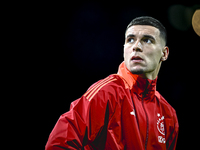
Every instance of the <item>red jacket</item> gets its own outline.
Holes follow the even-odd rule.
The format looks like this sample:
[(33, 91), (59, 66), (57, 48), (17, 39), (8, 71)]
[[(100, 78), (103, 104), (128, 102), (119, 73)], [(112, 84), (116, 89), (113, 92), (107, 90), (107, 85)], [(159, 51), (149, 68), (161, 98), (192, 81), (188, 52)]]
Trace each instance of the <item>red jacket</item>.
[(90, 149), (109, 150), (156, 150), (175, 149), (177, 140), (179, 126), (175, 110), (170, 105), (156, 90), (156, 83), (157, 79), (153, 80), (145, 79), (133, 74), (127, 70), (123, 62), (119, 67), (118, 74), (111, 75), (104, 79), (99, 81), (91, 86), (85, 94), (79, 99), (71, 103), (70, 111), (63, 114), (59, 119), (51, 133), (45, 148), (46, 150), (79, 149), (92, 150)]

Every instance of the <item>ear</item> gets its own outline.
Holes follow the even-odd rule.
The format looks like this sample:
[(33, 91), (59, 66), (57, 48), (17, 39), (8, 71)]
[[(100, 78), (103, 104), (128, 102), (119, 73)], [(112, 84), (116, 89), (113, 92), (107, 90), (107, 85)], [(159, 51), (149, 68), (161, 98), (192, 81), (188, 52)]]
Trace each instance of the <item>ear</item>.
[(168, 57), (169, 53), (169, 48), (166, 46), (165, 46), (162, 51), (162, 54), (161, 61), (166, 61)]

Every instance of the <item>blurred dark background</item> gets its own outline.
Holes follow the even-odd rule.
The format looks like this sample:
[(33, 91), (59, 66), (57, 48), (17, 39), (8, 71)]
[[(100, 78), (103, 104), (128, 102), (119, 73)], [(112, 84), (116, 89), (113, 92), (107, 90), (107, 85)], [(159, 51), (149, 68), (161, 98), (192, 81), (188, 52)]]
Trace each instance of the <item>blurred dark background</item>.
[(32, 63), (26, 65), (30, 72), (25, 73), (27, 80), (29, 98), (33, 98), (30, 105), (34, 106), (35, 119), (34, 124), (36, 128), (40, 129), (38, 135), (37, 144), (43, 149), (47, 141), (49, 135), (60, 115), (68, 111), (71, 102), (82, 96), (91, 84), (112, 74), (117, 72), (119, 64), (123, 61), (123, 48), (125, 32), (126, 27), (133, 18), (144, 15), (153, 17), (161, 21), (167, 29), (168, 35), (168, 45), (170, 49), (169, 59), (163, 63), (158, 78), (157, 89), (176, 110), (179, 121), (180, 128), (177, 147), (177, 150), (180, 150), (183, 145), (185, 149), (193, 149), (198, 143), (197, 137), (199, 133), (198, 126), (198, 100), (199, 82), (198, 75), (200, 46), (199, 48), (200, 38), (194, 31), (191, 24), (192, 16), (195, 10), (200, 8), (198, 4), (187, 2), (186, 4), (182, 3), (173, 3), (160, 1), (160, 4), (149, 4), (129, 2), (81, 2), (77, 1), (66, 3), (56, 3), (52, 2), (38, 4), (27, 17), (31, 18), (28, 23), (27, 34), (31, 36), (30, 40), (28, 56), (26, 60)]

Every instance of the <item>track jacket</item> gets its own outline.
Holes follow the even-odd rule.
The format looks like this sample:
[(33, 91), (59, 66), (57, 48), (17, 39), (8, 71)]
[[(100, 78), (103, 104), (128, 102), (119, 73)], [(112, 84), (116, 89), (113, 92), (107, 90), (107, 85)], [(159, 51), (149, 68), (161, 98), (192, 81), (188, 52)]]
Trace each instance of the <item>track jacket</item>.
[(83, 150), (104, 150), (102, 149), (111, 150), (174, 150), (176, 146), (179, 126), (175, 110), (170, 105), (156, 90), (156, 80), (144, 79), (131, 73), (125, 66), (124, 61), (119, 67), (118, 73), (111, 75), (104, 79), (99, 81), (92, 85), (82, 97), (71, 103), (70, 110), (62, 115), (60, 117), (50, 135), (47, 143), (45, 149), (48, 150), (78, 149)]

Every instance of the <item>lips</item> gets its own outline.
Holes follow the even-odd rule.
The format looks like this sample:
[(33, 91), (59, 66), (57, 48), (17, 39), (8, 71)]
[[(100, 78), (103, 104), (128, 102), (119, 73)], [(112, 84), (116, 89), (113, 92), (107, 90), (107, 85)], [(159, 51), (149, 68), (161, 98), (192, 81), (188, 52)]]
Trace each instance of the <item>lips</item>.
[(140, 62), (144, 60), (140, 57), (138, 56), (137, 56), (133, 56), (131, 59), (131, 61), (136, 62)]

